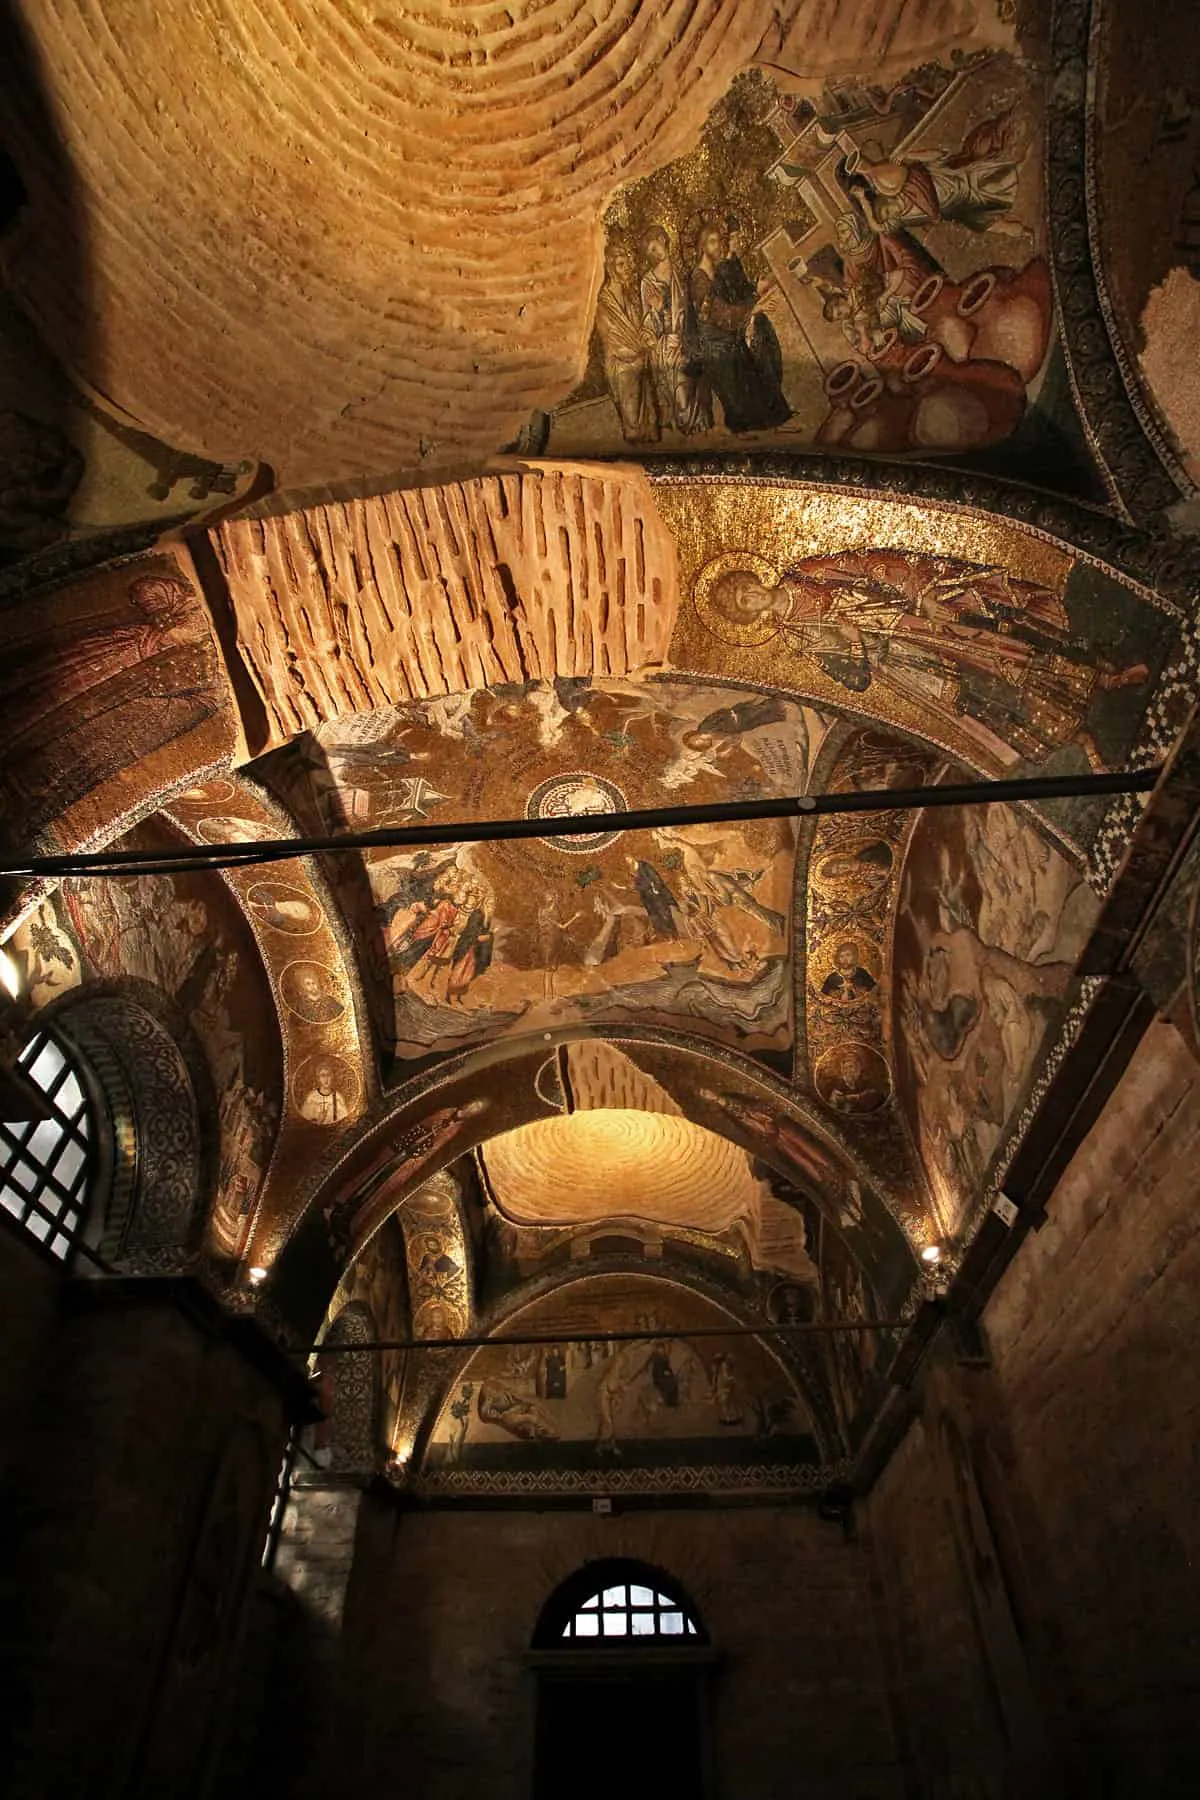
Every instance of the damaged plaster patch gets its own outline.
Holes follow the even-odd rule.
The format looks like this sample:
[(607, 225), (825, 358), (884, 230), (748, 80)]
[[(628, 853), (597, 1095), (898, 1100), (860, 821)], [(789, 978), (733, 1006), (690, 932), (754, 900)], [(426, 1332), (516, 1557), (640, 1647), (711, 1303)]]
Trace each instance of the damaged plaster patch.
[(1139, 359), (1143, 376), (1177, 442), (1189, 477), (1200, 486), (1200, 286), (1200, 282), (1183, 267), (1171, 269), (1164, 282), (1150, 293), (1140, 321), (1146, 346)]

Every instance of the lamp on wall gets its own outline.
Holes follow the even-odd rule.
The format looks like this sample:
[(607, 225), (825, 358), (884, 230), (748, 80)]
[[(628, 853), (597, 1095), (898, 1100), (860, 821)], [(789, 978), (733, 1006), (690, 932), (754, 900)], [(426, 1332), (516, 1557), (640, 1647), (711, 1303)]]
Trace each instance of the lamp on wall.
[(253, 1265), (248, 1272), (248, 1277), (252, 1286), (260, 1286), (268, 1278), (269, 1270), (263, 1265)]
[(929, 1299), (941, 1301), (948, 1295), (954, 1270), (950, 1257), (952, 1247), (944, 1242), (935, 1240), (926, 1244), (920, 1252), (926, 1294)]
[(14, 958), (7, 948), (0, 946), (0, 985), (11, 1000), (20, 998), (22, 984), (20, 971)]

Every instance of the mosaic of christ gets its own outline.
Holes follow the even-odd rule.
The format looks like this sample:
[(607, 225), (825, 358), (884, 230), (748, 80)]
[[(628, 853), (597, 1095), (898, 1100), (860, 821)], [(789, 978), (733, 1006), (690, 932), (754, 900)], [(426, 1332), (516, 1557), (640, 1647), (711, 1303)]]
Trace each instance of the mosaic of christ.
[[(790, 1044), (788, 959), (795, 828), (785, 820), (620, 833), (585, 821), (608, 811), (802, 792), (827, 724), (821, 715), (777, 696), (681, 683), (560, 683), (424, 702), (328, 727), (296, 747), (286, 778), (292, 805), (307, 795), (327, 827), (390, 825), (426, 820), (579, 817), (583, 830), (566, 837), (367, 853), (365, 891), (356, 898), (395, 1016), (389, 1022), (399, 1054), (417, 1058), (507, 1029), (518, 1033), (594, 1021), (678, 1024), (749, 1051), (786, 1051)], [(342, 898), (356, 904), (348, 881)]]

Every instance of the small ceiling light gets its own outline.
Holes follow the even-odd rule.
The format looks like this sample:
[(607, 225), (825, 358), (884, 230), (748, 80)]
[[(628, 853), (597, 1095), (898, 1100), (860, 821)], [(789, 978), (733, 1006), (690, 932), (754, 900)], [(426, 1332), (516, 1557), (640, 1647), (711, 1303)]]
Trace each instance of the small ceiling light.
[(942, 1257), (942, 1247), (936, 1243), (930, 1243), (921, 1252), (921, 1259), (928, 1265), (932, 1266), (938, 1264)]
[(252, 1285), (257, 1286), (262, 1284), (267, 1278), (269, 1272), (266, 1267), (259, 1265), (254, 1265), (249, 1270), (249, 1279)]
[(15, 960), (8, 950), (0, 947), (0, 984), (11, 999), (16, 1000), (21, 994), (21, 977)]

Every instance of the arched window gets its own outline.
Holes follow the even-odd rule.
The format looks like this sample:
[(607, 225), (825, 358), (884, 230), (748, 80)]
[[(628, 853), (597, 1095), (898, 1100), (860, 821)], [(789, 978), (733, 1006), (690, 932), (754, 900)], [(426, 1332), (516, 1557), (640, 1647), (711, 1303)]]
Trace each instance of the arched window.
[(87, 1214), (94, 1161), (94, 1124), (87, 1094), (71, 1052), (62, 1041), (47, 1030), (34, 1031), (17, 1058), (17, 1066), (44, 1098), (39, 1117), (22, 1120), (0, 1120), (0, 1209), (14, 1218), (57, 1259), (65, 1262), (80, 1233)]
[(534, 1800), (609, 1800), (617, 1792), (626, 1800), (703, 1800), (713, 1789), (707, 1741), (708, 1679), (718, 1659), (698, 1615), (673, 1579), (658, 1568), (625, 1559), (604, 1559), (584, 1566), (558, 1588), (541, 1611), (528, 1661), (539, 1677)]
[(535, 1646), (548, 1649), (564, 1644), (647, 1645), (652, 1642), (664, 1647), (708, 1642), (695, 1611), (672, 1580), (661, 1571), (627, 1559), (608, 1559), (586, 1565), (558, 1589), (544, 1608), (534, 1638)]
[(681, 1601), (662, 1592), (658, 1586), (637, 1582), (620, 1582), (606, 1586), (589, 1596), (563, 1627), (561, 1638), (571, 1640), (634, 1638), (657, 1638), (680, 1639), (686, 1636), (698, 1637), (698, 1628)]

